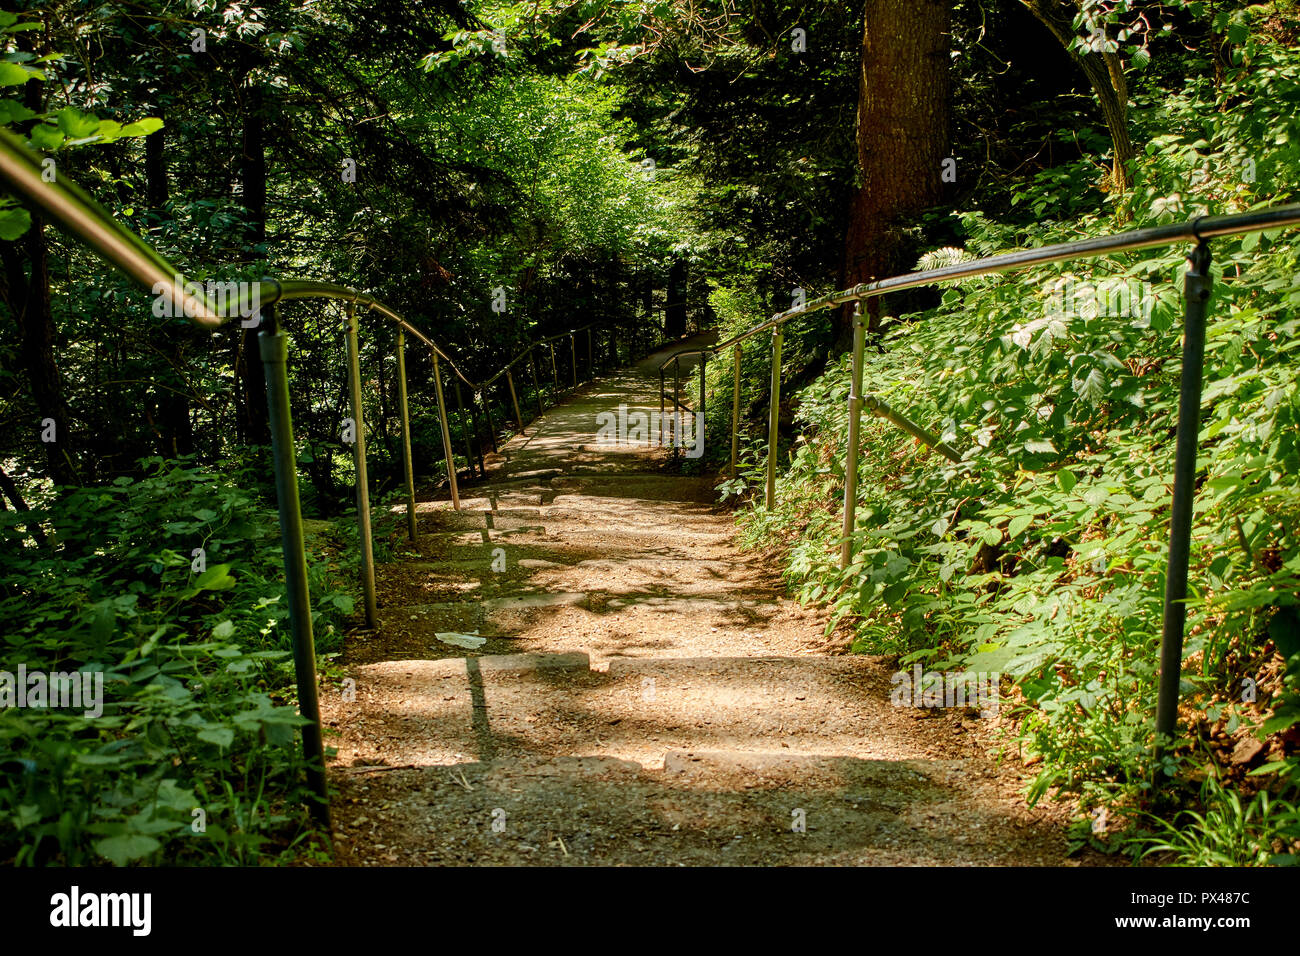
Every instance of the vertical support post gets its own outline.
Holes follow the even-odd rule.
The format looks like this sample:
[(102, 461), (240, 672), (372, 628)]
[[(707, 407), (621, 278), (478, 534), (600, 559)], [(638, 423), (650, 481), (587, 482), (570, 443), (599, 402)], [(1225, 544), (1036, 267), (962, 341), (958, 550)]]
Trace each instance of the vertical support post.
[[(486, 469), (484, 457), (484, 449), (485, 443), (479, 432), (477, 409), (479, 394), (471, 390), (468, 399), (468, 410), (476, 457), (478, 461), (480, 476), (486, 478)], [(491, 430), (491, 418), (488, 403), (484, 401), (483, 406), (487, 421), (489, 433)]]
[(452, 502), (455, 510), (460, 510), (460, 505), (456, 470), (449, 429), (446, 405), (440, 375), (437, 352), (435, 350), (432, 354), (432, 368), (439, 414), (444, 454)]
[(287, 370), (288, 339), (277, 326), (272, 304), (261, 309), (264, 326), (258, 337), (267, 390), (269, 418), (288, 606), (300, 713), (310, 722), (302, 727), (302, 743), (308, 785), (319, 801), (311, 806), (312, 816), (320, 826), (328, 828), (330, 824), (327, 781), (325, 774), (313, 632), (305, 547), (299, 497)]
[(706, 369), (708, 356), (708, 352), (702, 351), (700, 355), (699, 377), (700, 391), (700, 399), (698, 412), (702, 419), (705, 414), (707, 409), (706, 388)]
[(407, 521), (408, 539), (414, 543), (417, 539), (416, 509), (410, 431), (410, 424), (405, 361), (405, 348), (404, 331), (399, 326), (397, 342), (397, 358), (399, 382), (399, 398), (404, 458), (404, 469), (407, 494)]
[(674, 358), (674, 385), (672, 427), (672, 446), (676, 448), (681, 446), (681, 416), (680, 393), (680, 355)]
[[(485, 390), (481, 396), (486, 422), (488, 441), (493, 452), (497, 451), (496, 431), (491, 414), (491, 408), (490, 397)], [(485, 476), (485, 465), (482, 455), (480, 451), (480, 465)]]
[(578, 372), (576, 356), (576, 343), (575, 332), (571, 332), (570, 335), (572, 373), (573, 388), (576, 390), (578, 386)]
[(520, 410), (511, 370), (507, 369), (506, 376), (513, 409), (520, 432), (522, 433), (525, 427)]
[(554, 345), (553, 341), (547, 343), (548, 345), (553, 374), (553, 381), (557, 396), (559, 392), (558, 375), (558, 369), (556, 361)]
[(588, 378), (594, 379), (596, 372), (593, 357), (591, 327), (586, 328), (588, 371)]
[(731, 423), (731, 449), (730, 472), (733, 479), (738, 475), (738, 435), (741, 386), (741, 363), (742, 353), (741, 344), (737, 343), (734, 347), (733, 358), (733, 397)]
[(464, 408), (462, 393), (458, 377), (454, 373), (450, 377), (453, 384), (454, 393), (457, 403), (457, 414), (467, 455), (467, 468), (471, 481), (473, 478), (474, 465), (475, 459), (470, 434), (470, 429), (466, 427), (466, 416)]
[(769, 511), (774, 508), (778, 441), (782, 334), (780, 325), (773, 328), (772, 343), (772, 359), (768, 432), (768, 454), (765, 495), (765, 506)]
[(377, 604), (373, 547), (369, 501), (364, 416), (360, 378), (358, 328), (354, 302), (346, 305), (347, 328), (346, 332), (350, 402), (355, 431), (353, 447), (356, 477), (357, 522), (361, 552), (361, 572), (366, 624), (370, 628), (377, 627)]
[(862, 315), (862, 305), (860, 301), (855, 303), (852, 321), (853, 336), (850, 392), (848, 399), (848, 447), (846, 461), (840, 568), (847, 568), (851, 558), (851, 537), (854, 530), (858, 477), (859, 440), (862, 400), (863, 361), (865, 330)]
[(1156, 719), (1156, 756), (1158, 761), (1163, 743), (1174, 738), (1181, 676), (1191, 530), (1192, 526), (1207, 310), (1213, 282), (1209, 272), (1211, 258), (1208, 245), (1201, 240), (1191, 254), (1184, 282), (1184, 332), (1176, 445), (1174, 486), (1171, 508), (1169, 549), (1160, 658), (1160, 675)]
[(660, 399), (659, 420), (659, 444), (662, 448), (664, 441), (665, 392), (665, 373), (662, 365), (659, 369), (659, 395)]
[(539, 416), (544, 415), (544, 405), (536, 368), (536, 362), (530, 346), (529, 353), (529, 360), (531, 375), (535, 391), (535, 396), (538, 406), (538, 412)]

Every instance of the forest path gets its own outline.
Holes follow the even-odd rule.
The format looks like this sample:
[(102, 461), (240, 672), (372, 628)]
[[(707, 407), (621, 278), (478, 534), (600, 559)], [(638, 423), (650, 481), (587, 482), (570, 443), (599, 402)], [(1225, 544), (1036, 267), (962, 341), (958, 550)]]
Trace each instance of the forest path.
[[(464, 489), (459, 513), (447, 501), (420, 504), (418, 555), (380, 567), (380, 630), (348, 637), (344, 667), (355, 683), (354, 701), (332, 687), (321, 696), (327, 745), (338, 748), (329, 768), (340, 864), (1059, 864), (1065, 861), (1064, 808), (1026, 807), (1019, 760), (992, 761), (990, 722), (963, 708), (935, 711), (890, 706), (890, 661), (823, 653), (824, 609), (801, 607), (784, 595), (778, 566), (734, 547), (732, 517), (713, 504), (712, 480), (664, 474), (665, 451), (652, 445), (597, 442), (601, 412), (658, 412), (658, 355), (591, 382), (503, 447), (486, 481)], [(443, 639), (477, 632), (486, 642), (470, 652)]]

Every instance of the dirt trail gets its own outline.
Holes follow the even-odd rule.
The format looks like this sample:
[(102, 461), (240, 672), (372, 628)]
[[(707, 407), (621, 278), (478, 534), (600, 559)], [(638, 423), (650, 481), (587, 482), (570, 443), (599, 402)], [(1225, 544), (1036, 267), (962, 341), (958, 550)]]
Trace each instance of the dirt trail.
[[(594, 381), (503, 447), (486, 481), (463, 488), (460, 513), (444, 501), (420, 504), (418, 556), (380, 568), (380, 629), (349, 637), (345, 660), (356, 698), (329, 687), (322, 698), (327, 744), (338, 749), (330, 765), (339, 862), (346, 864), (901, 864), (1073, 864), (1065, 858), (1062, 809), (1024, 805), (1019, 761), (993, 761), (990, 725), (973, 710), (925, 711), (891, 706), (888, 661), (821, 653), (824, 614), (785, 598), (777, 568), (734, 547), (732, 519), (714, 505), (713, 481), (663, 474), (664, 450), (642, 444), (598, 443), (599, 413), (659, 410), (655, 356)], [(477, 633), (487, 641), (471, 652), (445, 642), (436, 635)]]

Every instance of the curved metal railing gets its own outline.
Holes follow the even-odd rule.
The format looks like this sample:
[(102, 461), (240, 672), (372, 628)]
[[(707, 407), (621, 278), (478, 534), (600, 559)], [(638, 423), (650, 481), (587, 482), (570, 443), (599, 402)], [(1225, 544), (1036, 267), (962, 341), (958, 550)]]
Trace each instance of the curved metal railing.
[[(1201, 217), (1183, 222), (1013, 252), (860, 284), (789, 309), (723, 342), (703, 349), (682, 349), (659, 364), (661, 413), (664, 401), (664, 368), (672, 362), (679, 374), (683, 355), (700, 354), (702, 414), (706, 357), (731, 347), (735, 364), (732, 418), (732, 470), (736, 465), (739, 412), (741, 343), (767, 330), (772, 336), (765, 505), (774, 507), (782, 329), (792, 318), (855, 302), (847, 457), (840, 562), (849, 565), (855, 517), (861, 409), (867, 407), (957, 462), (957, 452), (875, 396), (862, 396), (864, 329), (860, 302), (894, 291), (1112, 253), (1184, 242), (1194, 243), (1184, 281), (1184, 335), (1156, 726), (1158, 742), (1170, 738), (1175, 728), (1182, 655), (1207, 305), (1211, 287), (1209, 240), (1300, 224), (1300, 204), (1230, 215)], [(588, 372), (594, 372), (590, 325), (546, 338), (527, 347), (481, 385), (476, 385), (434, 341), (376, 298), (331, 283), (269, 280), (255, 284), (263, 320), (259, 341), (266, 374), (276, 480), (300, 708), (310, 722), (302, 734), (311, 783), (320, 800), (316, 815), (328, 823), (313, 640), (288, 393), (287, 338), (275, 321), (276, 302), (321, 297), (344, 302), (348, 312), (350, 386), (357, 433), (358, 518), (362, 531), (367, 622), (374, 624), (374, 591), (355, 309), (359, 304), (399, 324), (398, 357), (408, 498), (408, 534), (416, 536), (404, 360), (404, 334), (410, 333), (430, 349), (453, 507), (459, 507), (454, 461), (437, 359), (441, 358), (476, 396), (505, 375), (517, 424), (524, 428), (512, 370), (527, 356), (541, 408), (534, 349), (544, 346), (549, 350), (555, 388), (560, 387), (553, 343), (569, 336), (574, 387), (578, 386), (576, 334), (588, 333)], [(13, 134), (0, 130), (0, 178), (15, 193), (139, 283), (167, 297), (198, 325), (214, 330), (230, 320), (201, 290), (196, 294), (167, 260), (113, 218), (73, 183), (44, 181), (39, 159)]]
[[(532, 354), (539, 346), (549, 348), (555, 389), (560, 389), (554, 342), (569, 337), (573, 389), (579, 386), (576, 334), (587, 331), (587, 378), (596, 374), (590, 325), (535, 341), (481, 385), (468, 376), (439, 344), (384, 302), (350, 287), (322, 281), (265, 279), (238, 285), (239, 301), (221, 306), (201, 286), (190, 282), (167, 259), (113, 217), (80, 187), (60, 176), (47, 181), (40, 157), (12, 132), (0, 128), (0, 180), (15, 195), (141, 285), (166, 299), (174, 315), (183, 315), (199, 327), (215, 332), (238, 316), (248, 319), (243, 327), (257, 329), (266, 382), (276, 489), (300, 711), (310, 722), (302, 729), (309, 784), (319, 799), (312, 812), (321, 823), (328, 825), (328, 793), (324, 770), (314, 644), (287, 375), (288, 340), (277, 319), (276, 305), (290, 300), (323, 299), (341, 302), (346, 308), (349, 393), (356, 438), (353, 444), (366, 625), (377, 626), (377, 607), (359, 354), (357, 308), (373, 311), (396, 324), (399, 397), (407, 504), (407, 532), (412, 541), (418, 537), (405, 360), (405, 337), (407, 333), (429, 349), (452, 507), (460, 509), (457, 473), (439, 359), (450, 369), (462, 417), (461, 382), (471, 390), (470, 424), (477, 438), (475, 401), (481, 399), (493, 447), (496, 443), (487, 388), (506, 375), (518, 429), (527, 427), (517, 400), (511, 369), (526, 356), (532, 364), (540, 414), (544, 409)], [(472, 472), (474, 457), (466, 430), (466, 455)], [(611, 332), (610, 350), (618, 356), (617, 332)]]
[(765, 498), (766, 509), (774, 508), (777, 457), (782, 327), (793, 318), (854, 302), (851, 384), (848, 400), (849, 426), (840, 547), (840, 567), (849, 567), (855, 523), (861, 410), (866, 407), (957, 463), (964, 459), (953, 447), (895, 410), (880, 396), (862, 396), (864, 336), (861, 302), (887, 293), (956, 280), (1025, 269), (1060, 261), (1098, 257), (1113, 253), (1185, 242), (1194, 243), (1184, 281), (1184, 331), (1169, 544), (1161, 644), (1159, 693), (1156, 715), (1157, 748), (1175, 732), (1183, 647), (1207, 307), (1211, 289), (1209, 240), (1300, 225), (1300, 203), (1236, 214), (1204, 216), (1180, 222), (997, 255), (860, 284), (776, 314), (769, 319), (711, 347), (684, 349), (671, 354), (659, 365), (662, 413), (665, 367), (689, 354), (701, 354), (701, 405), (703, 410), (704, 358), (732, 347), (734, 353), (731, 469), (735, 474), (739, 415), (741, 342), (771, 329), (772, 346)]

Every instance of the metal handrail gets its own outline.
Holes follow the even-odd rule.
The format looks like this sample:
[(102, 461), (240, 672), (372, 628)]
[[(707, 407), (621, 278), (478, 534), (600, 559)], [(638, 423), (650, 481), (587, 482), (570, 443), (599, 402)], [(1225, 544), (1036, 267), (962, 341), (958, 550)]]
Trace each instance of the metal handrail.
[(1160, 678), (1156, 717), (1156, 756), (1176, 730), (1186, 605), (1207, 308), (1211, 288), (1209, 240), (1300, 225), (1300, 203), (1241, 213), (1198, 217), (1185, 221), (1002, 254), (860, 284), (779, 313), (729, 339), (706, 348), (682, 349), (665, 358), (659, 367), (662, 414), (664, 399), (664, 370), (671, 362), (677, 370), (684, 355), (701, 354), (701, 392), (703, 404), (703, 367), (708, 355), (734, 349), (731, 473), (736, 475), (739, 425), (741, 343), (765, 330), (772, 330), (772, 364), (770, 384), (765, 506), (770, 511), (775, 506), (775, 491), (782, 327), (797, 316), (854, 303), (848, 446), (840, 556), (841, 570), (849, 567), (855, 523), (860, 420), (863, 407), (896, 425), (956, 463), (963, 460), (956, 450), (873, 395), (862, 395), (865, 332), (860, 303), (887, 293), (961, 279), (1019, 270), (1065, 260), (1086, 258), (1189, 241), (1194, 243), (1184, 281), (1184, 329), (1170, 531), (1160, 657)]
[[(474, 393), (482, 394), (491, 432), (491, 412), (484, 390), (504, 373), (509, 378), (514, 361), (480, 386), (470, 379), (437, 343), (382, 301), (346, 286), (322, 281), (269, 279), (240, 284), (241, 300), (225, 313), (199, 286), (199, 294), (172, 263), (118, 221), (80, 187), (60, 175), (48, 180), (40, 158), (16, 135), (0, 127), (0, 180), (19, 198), (88, 246), (102, 259), (120, 268), (131, 280), (169, 299), (175, 311), (200, 327), (215, 331), (237, 316), (259, 316), (259, 349), (266, 381), (276, 491), (300, 713), (308, 720), (301, 736), (309, 786), (318, 799), (311, 811), (320, 824), (329, 827), (328, 790), (325, 774), (313, 632), (287, 373), (288, 338), (277, 322), (276, 306), (283, 301), (323, 298), (344, 302), (347, 315), (349, 398), (357, 436), (354, 443), (358, 520), (362, 551), (362, 581), (367, 625), (376, 626), (376, 596), (358, 346), (357, 306), (376, 312), (398, 325), (397, 355), (409, 537), (416, 539), (415, 499), (405, 361), (405, 337), (408, 333), (430, 349), (445, 461), (453, 506), (459, 508), (457, 481), (439, 365), (440, 357)], [(578, 384), (576, 332), (588, 330), (588, 375), (594, 374), (590, 329), (593, 324), (532, 343), (524, 352), (570, 337), (574, 387)], [(525, 426), (514, 402), (521, 430)]]
[(515, 357), (508, 362), (489, 378), (485, 379), (480, 388), (485, 388), (491, 385), (526, 357), (534, 348), (552, 343), (566, 337), (575, 335), (580, 332), (589, 330), (599, 324), (594, 322), (575, 329), (537, 340), (533, 342), (517, 353)]
[[(1177, 223), (998, 255), (857, 285), (793, 308), (709, 348), (681, 350), (659, 365), (663, 410), (663, 368), (687, 354), (701, 354), (701, 415), (704, 410), (704, 374), (708, 355), (732, 347), (735, 361), (732, 428), (732, 471), (736, 469), (741, 343), (770, 328), (773, 342), (769, 408), (766, 507), (774, 507), (782, 326), (791, 319), (816, 311), (855, 302), (848, 450), (840, 566), (848, 567), (854, 524), (860, 411), (864, 405), (925, 441), (935, 438), (878, 399), (860, 396), (865, 332), (859, 303), (889, 292), (1074, 259), (1188, 241), (1196, 243), (1185, 278), (1185, 322), (1169, 551), (1161, 648), (1160, 686), (1156, 717), (1157, 747), (1174, 733), (1181, 667), (1207, 304), (1210, 292), (1209, 239), (1300, 224), (1300, 204), (1238, 214), (1202, 217)], [(478, 387), (438, 345), (383, 302), (347, 287), (324, 282), (269, 279), (257, 284), (259, 300), (266, 294), (259, 344), (266, 375), (273, 454), (300, 709), (309, 722), (302, 732), (309, 782), (321, 802), (312, 809), (320, 821), (329, 825), (309, 595), (288, 391), (287, 336), (276, 324), (275, 307), (279, 301), (322, 297), (344, 302), (347, 306), (351, 395), (358, 435), (363, 436), (355, 308), (360, 304), (396, 322), (408, 501), (408, 534), (416, 536), (404, 355), (404, 334), (409, 332), (430, 349), (453, 506), (460, 507), (438, 359), (442, 358), (465, 384), (477, 393), (506, 374), (517, 421), (524, 428), (510, 370), (527, 354), (541, 403), (532, 351), (541, 345), (550, 345), (552, 372), (559, 386), (553, 343), (569, 335), (577, 386), (576, 331), (561, 333), (535, 343)], [(9, 131), (0, 129), (0, 177), (9, 188), (144, 287), (158, 290), (199, 326), (215, 330), (230, 320), (205, 294), (191, 295), (184, 278), (163, 256), (118, 222), (73, 182), (44, 180), (40, 159)], [(375, 605), (363, 439), (353, 446), (358, 462), (358, 519), (362, 532), (367, 621), (374, 624)], [(957, 455), (940, 441), (928, 442), (952, 459)]]

